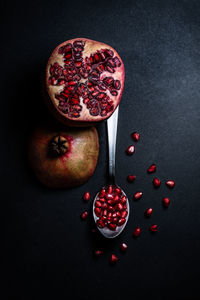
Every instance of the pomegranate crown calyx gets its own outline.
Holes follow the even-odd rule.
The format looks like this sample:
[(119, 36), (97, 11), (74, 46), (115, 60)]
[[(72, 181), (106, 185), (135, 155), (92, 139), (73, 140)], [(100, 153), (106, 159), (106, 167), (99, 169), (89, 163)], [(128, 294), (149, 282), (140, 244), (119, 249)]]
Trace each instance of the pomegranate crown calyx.
[(49, 148), (51, 155), (56, 156), (61, 156), (63, 155), (67, 152), (69, 144), (68, 143), (67, 139), (64, 137), (60, 135), (56, 135), (58, 136), (55, 136), (51, 139), (50, 144), (50, 150)]

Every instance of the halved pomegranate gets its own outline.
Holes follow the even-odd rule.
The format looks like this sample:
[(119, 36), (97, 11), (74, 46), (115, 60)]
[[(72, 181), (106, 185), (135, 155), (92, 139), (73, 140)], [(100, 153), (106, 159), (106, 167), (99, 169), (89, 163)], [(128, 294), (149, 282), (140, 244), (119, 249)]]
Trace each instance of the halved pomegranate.
[(65, 124), (73, 126), (87, 126), (109, 118), (118, 106), (121, 98), (124, 85), (124, 79), (125, 75), (123, 62), (117, 52), (111, 47), (103, 43), (83, 38), (76, 38), (65, 42), (56, 47), (48, 61), (46, 71), (46, 84), (48, 95), (48, 103), (51, 110), (58, 119)]

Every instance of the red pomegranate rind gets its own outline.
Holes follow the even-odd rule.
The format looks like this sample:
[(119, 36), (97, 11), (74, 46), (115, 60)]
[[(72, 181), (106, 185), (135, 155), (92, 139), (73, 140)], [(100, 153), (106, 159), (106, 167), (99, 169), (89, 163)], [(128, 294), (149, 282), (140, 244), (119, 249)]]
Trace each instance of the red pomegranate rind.
[(76, 38), (65, 42), (56, 47), (51, 56), (47, 64), (46, 73), (46, 83), (47, 91), (49, 96), (48, 103), (53, 113), (57, 116), (59, 120), (69, 125), (87, 125), (91, 123), (96, 123), (110, 117), (117, 107), (121, 99), (124, 85), (124, 79), (125, 75), (123, 62), (117, 52), (111, 47), (103, 43), (83, 38)]

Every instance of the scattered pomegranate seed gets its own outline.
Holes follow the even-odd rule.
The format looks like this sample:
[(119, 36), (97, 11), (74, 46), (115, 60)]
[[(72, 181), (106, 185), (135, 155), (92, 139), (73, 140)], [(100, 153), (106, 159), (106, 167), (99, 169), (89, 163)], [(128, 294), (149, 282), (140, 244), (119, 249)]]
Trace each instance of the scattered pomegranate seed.
[(174, 188), (175, 184), (176, 183), (172, 180), (168, 180), (167, 182), (166, 180), (166, 185), (170, 188)]
[(85, 220), (88, 216), (88, 212), (86, 211), (82, 213), (81, 216), (82, 220)]
[(165, 198), (162, 199), (163, 206), (168, 207), (170, 204), (170, 199), (165, 197)]
[(101, 250), (97, 250), (94, 252), (95, 256), (99, 256), (103, 254), (103, 251)]
[(148, 173), (154, 173), (156, 170), (156, 166), (157, 165), (153, 164), (150, 166), (149, 167), (147, 170)]
[(120, 249), (122, 252), (126, 252), (127, 248), (128, 248), (127, 244), (123, 243), (120, 245)]
[(155, 224), (154, 224), (150, 226), (149, 229), (151, 232), (157, 232), (158, 228), (156, 227), (159, 227)]
[(133, 236), (136, 237), (138, 237), (141, 233), (141, 228), (140, 227), (136, 227), (133, 232)]
[(140, 199), (142, 197), (143, 193), (141, 192), (136, 192), (133, 197), (135, 200)]
[(89, 201), (90, 199), (90, 193), (89, 192), (85, 192), (83, 196), (84, 201)]
[(128, 175), (127, 178), (128, 183), (129, 182), (133, 182), (136, 178), (136, 176), (131, 174), (132, 175)]
[(161, 183), (161, 182), (158, 178), (154, 178), (153, 180), (153, 184), (155, 188), (156, 188), (160, 187)]
[(137, 141), (135, 142), (139, 141), (140, 137), (140, 134), (136, 132), (133, 132), (135, 133), (131, 133), (133, 134), (131, 135), (134, 141)]
[(145, 212), (145, 216), (148, 217), (150, 217), (152, 215), (153, 209), (152, 208), (148, 208)]
[(118, 261), (118, 257), (114, 254), (112, 254), (110, 258), (110, 263), (113, 264), (117, 262)]
[(133, 155), (134, 151), (135, 153), (135, 149), (134, 145), (129, 146), (126, 150), (126, 153), (129, 155)]

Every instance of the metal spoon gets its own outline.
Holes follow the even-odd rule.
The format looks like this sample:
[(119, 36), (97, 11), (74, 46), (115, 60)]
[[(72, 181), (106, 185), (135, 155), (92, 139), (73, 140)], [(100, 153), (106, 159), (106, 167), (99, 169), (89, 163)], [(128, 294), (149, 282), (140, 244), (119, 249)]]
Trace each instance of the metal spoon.
[[(115, 182), (115, 161), (116, 147), (117, 131), (118, 117), (119, 107), (118, 107), (113, 114), (107, 121), (107, 132), (108, 142), (109, 162), (109, 170), (108, 185), (111, 185), (119, 187)], [(125, 223), (121, 226), (117, 226), (115, 231), (113, 231), (106, 227), (102, 228), (101, 228), (97, 226), (98, 229), (104, 237), (109, 238), (113, 238), (117, 236), (122, 232), (125, 227), (128, 220), (130, 211), (129, 202), (127, 197), (123, 190), (120, 188), (123, 194), (125, 195), (127, 199), (127, 204), (126, 202), (127, 208), (127, 214)], [(95, 207), (95, 203), (98, 198), (98, 192), (93, 203), (93, 215), (95, 223), (98, 219), (94, 211)]]

